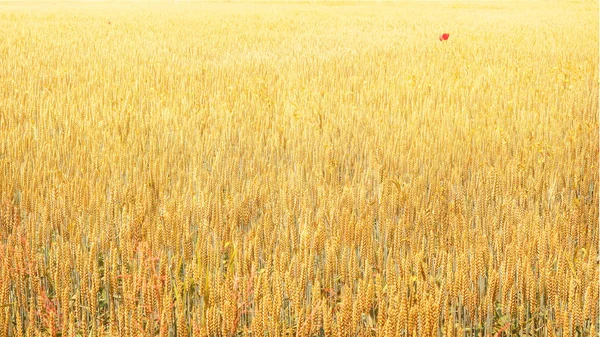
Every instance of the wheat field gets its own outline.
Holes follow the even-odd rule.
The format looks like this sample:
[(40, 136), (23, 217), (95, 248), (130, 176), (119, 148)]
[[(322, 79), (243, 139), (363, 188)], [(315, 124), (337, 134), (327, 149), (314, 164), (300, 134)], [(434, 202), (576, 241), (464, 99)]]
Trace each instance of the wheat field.
[[(416, 336), (599, 336), (598, 69), (598, 2), (551, 2), (259, 3), (76, 3), (0, 2), (0, 336)], [(451, 34), (447, 42), (437, 39), (442, 32)]]

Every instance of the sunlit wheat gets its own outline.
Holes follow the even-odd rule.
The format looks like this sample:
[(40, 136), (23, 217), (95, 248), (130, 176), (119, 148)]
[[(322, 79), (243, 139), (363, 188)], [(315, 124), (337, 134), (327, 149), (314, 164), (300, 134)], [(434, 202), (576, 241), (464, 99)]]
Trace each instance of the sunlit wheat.
[(361, 3), (78, 3), (44, 4), (0, 3), (0, 336), (598, 336), (598, 3)]

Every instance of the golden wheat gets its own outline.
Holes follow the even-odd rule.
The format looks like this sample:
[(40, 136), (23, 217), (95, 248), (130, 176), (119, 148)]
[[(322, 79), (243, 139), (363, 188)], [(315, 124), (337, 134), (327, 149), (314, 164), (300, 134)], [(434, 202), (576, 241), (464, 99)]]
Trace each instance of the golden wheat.
[[(600, 329), (598, 311), (598, 3), (333, 3), (114, 3), (0, 3), (0, 327), (0, 336), (508, 336), (596, 336)], [(448, 41), (438, 41), (438, 34), (450, 32)]]

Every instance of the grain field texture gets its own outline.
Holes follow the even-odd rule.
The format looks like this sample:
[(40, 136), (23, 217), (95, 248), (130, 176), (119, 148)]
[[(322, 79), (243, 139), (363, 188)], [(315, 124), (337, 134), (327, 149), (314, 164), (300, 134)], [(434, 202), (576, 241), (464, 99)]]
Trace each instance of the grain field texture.
[[(222, 336), (421, 336), (545, 336), (599, 336), (598, 66), (598, 2), (545, 2), (263, 3), (0, 2), (0, 336)], [(448, 41), (438, 40), (441, 33), (450, 33)]]

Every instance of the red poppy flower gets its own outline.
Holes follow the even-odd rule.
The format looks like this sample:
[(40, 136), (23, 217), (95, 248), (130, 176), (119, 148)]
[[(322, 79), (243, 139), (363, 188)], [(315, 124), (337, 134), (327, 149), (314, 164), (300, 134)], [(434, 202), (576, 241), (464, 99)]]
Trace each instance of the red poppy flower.
[(447, 40), (448, 40), (449, 36), (449, 33), (445, 33), (441, 35), (440, 34), (439, 39), (440, 41)]

